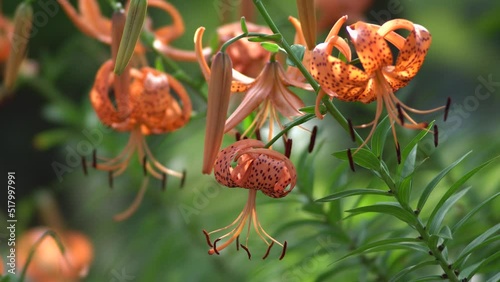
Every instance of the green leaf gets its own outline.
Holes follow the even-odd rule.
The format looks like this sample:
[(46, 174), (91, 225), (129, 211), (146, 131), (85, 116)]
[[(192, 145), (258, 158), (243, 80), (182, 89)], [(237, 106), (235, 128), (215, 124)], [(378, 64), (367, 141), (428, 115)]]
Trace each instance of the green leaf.
[(345, 211), (351, 213), (349, 217), (365, 213), (375, 212), (376, 213), (381, 213), (390, 215), (394, 216), (407, 223), (413, 226), (418, 222), (414, 214), (410, 213), (402, 208), (398, 203), (378, 203), (378, 204), (367, 206), (362, 207), (349, 210)]
[(390, 129), (390, 121), (387, 116), (379, 122), (376, 129), (371, 138), (371, 147), (372, 151), (377, 157), (381, 157), (385, 144), (386, 138), (387, 140), (387, 135)]
[(444, 239), (448, 239), (452, 240), (453, 238), (452, 232), (448, 226), (446, 225), (444, 226), (442, 226), (438, 234), (438, 236)]
[(417, 282), (432, 281), (436, 281), (438, 280), (443, 281), (443, 278), (439, 275), (428, 275), (430, 276), (426, 276), (411, 280), (408, 282)]
[(280, 51), (280, 46), (275, 43), (265, 42), (261, 42), (260, 45), (266, 50), (273, 53), (276, 53)]
[(429, 133), (431, 128), (433, 127), (434, 121), (428, 125), (427, 129), (421, 130), (404, 148), (401, 152), (401, 163), (405, 163), (406, 160), (409, 155), (416, 145)]
[(451, 186), (448, 190), (442, 197), (438, 203), (435, 207), (432, 214), (431, 214), (430, 218), (433, 218), (438, 210), (450, 196), (454, 194), (467, 180), (483, 168), (499, 157), (498, 155), (497, 157), (493, 158), (477, 167), (472, 170), (463, 176)]
[(247, 33), (249, 32), (247, 26), (246, 22), (245, 17), (241, 17), (240, 22), (241, 28), (243, 32), (243, 33)]
[[(379, 171), (380, 169), (380, 160), (369, 150), (364, 148), (360, 148), (357, 152), (352, 154), (352, 156), (354, 163), (362, 167), (372, 170)], [(339, 159), (344, 160), (348, 160), (347, 150), (343, 150), (338, 152), (333, 153), (333, 157), (334, 156)], [(355, 148), (353, 152), (355, 152)]]
[(417, 148), (417, 146), (414, 146), (412, 150), (409, 152), (407, 156), (401, 163), (398, 167), (398, 174), (401, 178), (405, 178), (409, 176), (414, 173), (415, 167)]
[(35, 135), (33, 142), (35, 147), (40, 150), (47, 150), (59, 145), (63, 144), (68, 141), (68, 136), (71, 136), (72, 133), (70, 129), (60, 128), (58, 129), (51, 129), (43, 131)]
[(393, 194), (386, 191), (384, 191), (376, 189), (348, 189), (350, 190), (341, 191), (330, 195), (320, 199), (316, 200), (316, 202), (328, 202), (333, 201), (352, 196), (359, 195), (374, 195), (389, 196), (393, 196)]
[(417, 205), (417, 210), (422, 210), (422, 209), (433, 190), (436, 186), (449, 172), (450, 171), (465, 159), (471, 152), (472, 151), (470, 151), (440, 172), (426, 187), (420, 197), (419, 201)]
[(403, 180), (397, 188), (397, 193), (399, 194), (400, 198), (400, 199), (404, 204), (409, 205), (412, 187), (412, 178), (413, 177), (409, 176), (403, 179)]
[(436, 206), (436, 207), (429, 219), (427, 225), (430, 234), (437, 234), (443, 220), (445, 216), (451, 207), (463, 196), (470, 190), (470, 187), (467, 188), (454, 195), (441, 205)]
[(487, 282), (496, 282), (500, 281), (500, 272), (498, 273), (486, 281)]
[(451, 230), (452, 234), (456, 234), (454, 233), (469, 219), (483, 207), (498, 196), (500, 195), (500, 192), (498, 192), (484, 201), (480, 204), (478, 205), (466, 215), (457, 223), (453, 226)]
[(268, 41), (279, 42), (283, 39), (282, 38), (281, 34), (273, 34), (271, 35), (260, 35), (255, 37), (251, 37), (247, 39), (248, 41), (255, 42), (263, 42)]
[[(291, 50), (300, 61), (302, 61), (304, 56), (305, 51), (305, 47), (301, 45), (295, 44), (294, 44), (290, 46), (291, 48)], [(286, 62), (287, 65), (294, 67), (296, 67), (295, 63), (287, 57)]]
[(146, 16), (148, 1), (146, 0), (131, 0), (129, 6), (122, 37), (120, 43), (118, 50), (114, 71), (115, 73), (120, 75), (125, 69), (129, 62), (134, 52), (135, 48), (143, 27)]
[(403, 281), (401, 278), (415, 270), (422, 268), (426, 266), (436, 265), (439, 263), (435, 260), (430, 260), (432, 261), (426, 261), (407, 267), (399, 272), (393, 277), (391, 279), (389, 282)]
[[(369, 250), (374, 248), (378, 248), (378, 251), (383, 251), (385, 245), (386, 250), (390, 250), (399, 245), (401, 246), (408, 246), (404, 243), (411, 243), (409, 244), (418, 243), (422, 243), (422, 241), (418, 239), (414, 238), (389, 238), (391, 239), (386, 239), (375, 242), (369, 243), (359, 247), (355, 250), (347, 254), (335, 261), (336, 262), (340, 261), (346, 258), (356, 255), (364, 253)], [(401, 247), (406, 248), (408, 247)]]
[(485, 259), (484, 259), (477, 263), (464, 268), (460, 273), (460, 277), (461, 279), (466, 278), (470, 281), (473, 276), (484, 266), (489, 264), (490, 262), (498, 260), (500, 257), (500, 252), (495, 252), (490, 256)]
[(455, 262), (452, 264), (456, 267), (462, 263), (466, 257), (466, 256), (472, 252), (476, 249), (500, 239), (500, 235), (494, 236), (496, 237), (490, 238), (493, 234), (495, 234), (499, 229), (500, 231), (500, 223), (487, 230), (475, 239), (465, 247), (459, 255)]

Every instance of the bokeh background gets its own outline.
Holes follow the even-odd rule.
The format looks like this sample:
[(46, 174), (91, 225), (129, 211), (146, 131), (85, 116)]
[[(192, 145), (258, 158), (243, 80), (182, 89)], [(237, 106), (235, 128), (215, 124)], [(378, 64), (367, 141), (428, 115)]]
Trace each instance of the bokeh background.
[[(67, 229), (76, 230), (88, 235), (94, 247), (94, 259), (85, 281), (343, 281), (374, 280), (362, 266), (334, 274), (327, 272), (334, 267), (331, 263), (344, 254), (337, 248), (343, 243), (337, 241), (324, 224), (315, 224), (321, 216), (322, 204), (313, 202), (300, 190), (314, 189), (314, 199), (324, 197), (336, 189), (331, 183), (342, 183), (343, 187), (361, 188), (376, 184), (369, 174), (362, 172), (350, 173), (346, 164), (333, 158), (330, 153), (353, 145), (348, 135), (330, 118), (312, 121), (305, 126), (319, 125), (318, 144), (314, 155), (303, 155), (309, 139), (308, 133), (296, 128), (291, 134), (294, 139), (293, 162), (303, 161), (315, 174), (303, 182), (285, 199), (273, 200), (259, 194), (257, 198), (259, 217), (264, 228), (278, 239), (289, 243), (288, 253), (283, 261), (276, 260), (281, 251), (275, 247), (266, 261), (258, 257), (266, 248), (253, 233), (249, 243), (255, 256), (250, 262), (245, 253), (229, 248), (219, 256), (207, 256), (208, 248), (201, 230), (213, 230), (227, 225), (239, 214), (246, 200), (247, 192), (235, 189), (229, 190), (217, 184), (213, 177), (200, 174), (203, 149), (205, 104), (197, 95), (192, 95), (196, 117), (185, 127), (168, 135), (148, 137), (148, 142), (158, 159), (172, 169), (187, 169), (185, 188), (179, 189), (179, 180), (171, 179), (165, 192), (161, 190), (159, 181), (151, 180), (142, 204), (132, 217), (122, 222), (114, 222), (111, 217), (126, 208), (133, 200), (141, 184), (142, 172), (139, 162), (134, 162), (125, 174), (115, 179), (113, 189), (109, 188), (106, 173), (90, 169), (85, 177), (77, 160), (72, 166), (69, 155), (81, 146), (83, 140), (93, 142), (85, 132), (99, 132), (103, 138), (94, 144), (100, 155), (115, 156), (126, 143), (128, 134), (114, 132), (100, 125), (89, 103), (88, 94), (98, 68), (109, 56), (109, 47), (85, 36), (72, 25), (63, 11), (59, 11), (42, 26), (35, 26), (37, 33), (31, 38), (28, 59), (39, 68), (36, 75), (20, 79), (15, 96), (0, 105), (0, 172), (16, 171), (17, 237), (30, 228), (46, 224), (40, 214), (40, 197), (49, 194), (55, 199)], [(349, 1), (331, 0), (334, 10), (323, 10), (334, 20), (347, 12), (352, 20), (361, 19), (376, 23), (402, 17), (425, 26), (432, 33), (433, 41), (422, 69), (410, 85), (397, 94), (408, 104), (419, 109), (433, 108), (445, 104), (447, 96), (453, 99), (448, 123), (442, 123), (442, 112), (417, 118), (421, 120), (437, 120), (441, 139), (439, 147), (434, 150), (431, 139), (421, 153), (431, 157), (420, 171), (423, 184), (439, 171), (467, 152), (473, 150), (466, 162), (453, 171), (452, 177), (456, 177), (500, 153), (500, 18), (500, 1), (447, 0), (439, 1), (421, 0), (359, 1), (359, 7)], [(237, 18), (236, 0), (184, 1), (171, 1), (184, 17), (187, 32), (172, 45), (185, 49), (193, 49), (193, 33), (200, 25), (207, 28), (207, 37), (213, 36), (220, 21), (218, 9), (225, 7)], [(473, 189), (458, 209), (466, 210), (499, 190), (500, 164), (496, 161), (469, 182)], [(288, 40), (292, 42), (294, 31), (286, 18), (290, 15), (297, 16), (295, 1), (263, 1)], [(374, 113), (374, 105), (336, 103), (343, 113), (358, 124), (370, 121)], [(478, 232), (500, 221), (500, 211), (497, 200), (477, 222)], [(196, 63), (179, 63), (182, 68), (202, 84), (203, 80)], [(371, 225), (370, 217), (361, 217), (351, 221), (354, 230), (364, 230), (360, 226)], [(3, 13), (11, 16), (19, 0), (2, 2)], [(53, 168), (55, 162), (69, 165), (70, 170), (59, 178)], [(398, 130), (402, 144), (417, 133), (406, 130)], [(392, 138), (388, 137), (387, 159), (393, 163)], [(3, 227), (6, 215), (5, 200), (1, 201), (0, 221)], [(308, 105), (314, 104), (314, 96), (302, 92), (302, 97)], [(106, 1), (99, 1), (105, 15), (112, 13)], [(393, 225), (377, 222), (382, 230), (390, 231)], [(153, 12), (152, 16), (166, 23), (171, 20)], [(365, 235), (353, 231), (349, 236), (357, 239)], [(43, 11), (35, 0), (34, 11)], [(263, 24), (262, 18), (256, 13), (256, 22)], [(227, 137), (225, 145), (234, 141)], [(327, 31), (318, 36), (318, 43)], [(2, 255), (6, 247), (2, 240)]]

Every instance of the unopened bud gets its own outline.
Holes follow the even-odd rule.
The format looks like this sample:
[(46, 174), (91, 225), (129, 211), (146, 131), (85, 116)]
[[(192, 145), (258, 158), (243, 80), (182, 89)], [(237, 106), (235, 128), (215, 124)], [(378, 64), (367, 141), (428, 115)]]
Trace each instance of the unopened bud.
[(11, 43), (11, 48), (9, 56), (7, 60), (4, 80), (3, 84), (6, 91), (10, 92), (12, 89), (16, 80), (20, 67), (25, 57), (32, 26), (33, 12), (32, 6), (26, 3), (21, 3), (16, 10), (14, 20), (14, 31)]
[(296, 0), (299, 18), (304, 36), (308, 50), (313, 50), (316, 45), (316, 22), (315, 5), (315, 1), (309, 0)]
[(223, 137), (226, 117), (228, 109), (231, 91), (232, 73), (232, 63), (228, 53), (218, 52), (215, 56), (212, 64), (208, 90), (208, 106), (207, 113), (206, 130), (204, 148), (204, 156), (202, 172), (205, 174), (210, 174), (221, 145)]
[(114, 72), (120, 74), (124, 71), (130, 60), (133, 54), (146, 17), (147, 6), (148, 2), (147, 0), (131, 0), (126, 20), (122, 38), (121, 40), (116, 58)]

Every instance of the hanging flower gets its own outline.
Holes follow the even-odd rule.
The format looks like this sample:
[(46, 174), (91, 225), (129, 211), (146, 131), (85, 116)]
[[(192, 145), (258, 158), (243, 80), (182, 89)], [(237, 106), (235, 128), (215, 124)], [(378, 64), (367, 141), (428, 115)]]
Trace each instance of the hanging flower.
[[(375, 119), (371, 122), (360, 127), (372, 126), (371, 131), (361, 147), (367, 143), (374, 131), (381, 115), (385, 104), (391, 124), (396, 123), (404, 127), (414, 129), (426, 129), (427, 123), (417, 123), (408, 115), (407, 111), (422, 114), (433, 112), (445, 107), (441, 107), (426, 111), (414, 110), (403, 103), (394, 95), (395, 91), (407, 85), (412, 78), (416, 75), (422, 64), (431, 42), (431, 35), (424, 27), (403, 19), (396, 19), (387, 22), (381, 26), (358, 22), (346, 28), (348, 32), (363, 67), (362, 69), (348, 63), (350, 59), (350, 55), (346, 50), (340, 49), (341, 53), (346, 57), (348, 62), (343, 61), (330, 55), (335, 42), (340, 39), (336, 35), (331, 37), (324, 43), (320, 44), (314, 49), (311, 68), (311, 73), (328, 95), (344, 101), (360, 101), (364, 103), (377, 102)], [(391, 43), (400, 51), (395, 62), (387, 41)], [(398, 29), (405, 29), (409, 31), (409, 35), (404, 38), (393, 31)], [(395, 128), (391, 128), (397, 148), (398, 145)]]
[[(166, 12), (172, 19), (172, 24), (153, 29), (153, 25), (150, 19), (146, 21), (145, 29), (153, 33), (155, 37), (153, 45), (157, 50), (168, 56), (178, 60), (189, 61), (196, 61), (196, 55), (191, 51), (181, 50), (170, 46), (171, 42), (183, 35), (185, 29), (182, 17), (176, 8), (171, 4), (162, 0), (148, 0), (148, 7), (154, 7)], [(78, 0), (79, 12), (70, 4), (68, 0), (57, 0), (60, 5), (77, 28), (85, 34), (102, 42), (110, 45), (112, 40), (111, 29), (111, 20), (102, 15), (98, 2), (95, 0)], [(140, 54), (144, 54), (145, 50), (144, 46), (139, 42), (134, 50)]]
[[(307, 87), (302, 83), (289, 79), (280, 63), (272, 59), (264, 67), (256, 78), (247, 77), (238, 72), (233, 70), (233, 80), (231, 86), (231, 92), (234, 93), (246, 92), (245, 96), (240, 104), (225, 122), (225, 133), (236, 127), (242, 120), (255, 110), (258, 111), (253, 123), (243, 135), (247, 134), (253, 130), (260, 128), (269, 119), (270, 128), (269, 139), (272, 139), (272, 125), (276, 122), (281, 123), (277, 113), (279, 113), (285, 117), (291, 119), (292, 117), (301, 115), (298, 109), (304, 106), (302, 100), (286, 87), (293, 85), (300, 87)], [(202, 39), (204, 28), (199, 28), (195, 35), (195, 49), (198, 55), (198, 60), (203, 73), (208, 83), (219, 83), (210, 81), (210, 70), (202, 52)]]
[[(111, 159), (94, 157), (93, 166), (100, 170), (109, 171), (110, 186), (113, 178), (123, 173), (127, 167), (133, 154), (137, 152), (139, 160), (143, 165), (145, 174), (148, 173), (160, 180), (165, 184), (167, 175), (184, 179), (185, 174), (167, 168), (157, 161), (146, 143), (144, 136), (151, 134), (160, 134), (174, 131), (184, 126), (189, 120), (192, 108), (190, 99), (184, 88), (176, 79), (169, 75), (148, 67), (144, 67), (140, 70), (131, 67), (128, 74), (130, 78), (128, 84), (124, 84), (121, 76), (117, 76), (112, 72), (113, 62), (109, 60), (102, 65), (97, 74), (90, 96), (91, 104), (102, 123), (118, 131), (130, 131), (130, 137), (128, 143), (120, 154), (116, 157)], [(147, 178), (146, 178), (136, 201), (131, 208), (135, 209), (147, 185)], [(114, 219), (122, 219), (131, 214), (130, 210)], [(114, 93), (117, 106), (113, 104), (110, 92)], [(128, 93), (125, 97), (121, 91), (128, 88)], [(120, 87), (111, 88), (117, 80)], [(171, 90), (175, 91), (177, 98), (173, 96)], [(97, 162), (101, 159), (105, 162)]]
[[(237, 142), (223, 150), (218, 155), (214, 169), (214, 174), (217, 181), (221, 184), (230, 188), (238, 187), (249, 189), (249, 196), (246, 204), (243, 210), (234, 222), (227, 226), (211, 232), (204, 231), (208, 243), (211, 248), (209, 254), (218, 254), (229, 245), (236, 240), (237, 248), (242, 247), (247, 253), (250, 259), (251, 255), (248, 246), (248, 233), (245, 244), (239, 244), (239, 236), (248, 221), (254, 228), (259, 237), (265, 242), (268, 247), (263, 259), (267, 257), (271, 248), (275, 243), (281, 246), (283, 249), (280, 259), (284, 257), (286, 249), (286, 241), (284, 245), (266, 233), (258, 219), (255, 205), (256, 193), (259, 190), (269, 197), (276, 198), (280, 198), (285, 196), (292, 191), (296, 182), (296, 172), (295, 168), (289, 159), (283, 155), (275, 151), (264, 148), (264, 144), (260, 141), (251, 139), (245, 139)], [(219, 237), (212, 243), (209, 235), (234, 227), (231, 231), (224, 235)], [(218, 246), (218, 243), (226, 237), (230, 237), (223, 243)], [(236, 161), (235, 167), (231, 164)]]

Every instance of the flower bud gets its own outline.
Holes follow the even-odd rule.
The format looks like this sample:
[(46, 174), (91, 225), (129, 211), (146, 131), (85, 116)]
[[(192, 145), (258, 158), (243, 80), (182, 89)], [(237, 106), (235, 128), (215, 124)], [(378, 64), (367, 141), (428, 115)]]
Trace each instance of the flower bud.
[(30, 4), (22, 3), (16, 9), (14, 20), (14, 31), (11, 43), (11, 48), (9, 56), (7, 60), (5, 75), (3, 84), (7, 91), (11, 91), (17, 78), (18, 72), (22, 62), (25, 56), (28, 43), (31, 32), (33, 15), (33, 10)]
[(232, 63), (228, 53), (218, 52), (215, 56), (212, 64), (208, 90), (208, 103), (204, 152), (204, 158), (202, 172), (205, 174), (210, 174), (214, 165), (215, 160), (222, 142), (224, 131), (225, 122), (229, 104), (229, 100), (231, 92), (232, 72)]
[(299, 17), (307, 47), (308, 51), (314, 49), (316, 42), (316, 23), (315, 4), (313, 0), (296, 0)]
[(115, 64), (114, 72), (120, 75), (124, 71), (130, 60), (133, 54), (146, 17), (147, 6), (148, 2), (147, 0), (131, 0), (126, 20), (122, 38), (118, 51), (116, 59)]

